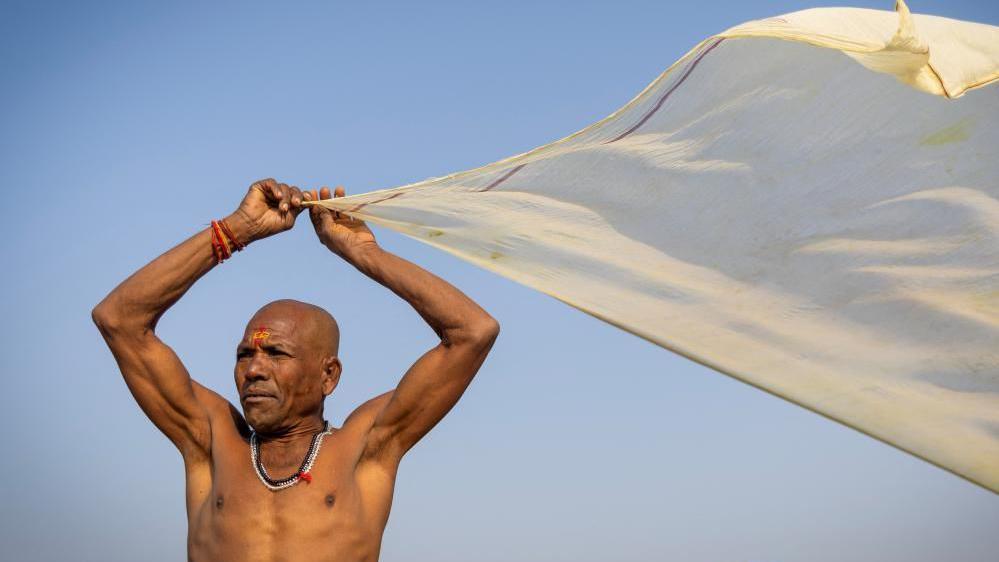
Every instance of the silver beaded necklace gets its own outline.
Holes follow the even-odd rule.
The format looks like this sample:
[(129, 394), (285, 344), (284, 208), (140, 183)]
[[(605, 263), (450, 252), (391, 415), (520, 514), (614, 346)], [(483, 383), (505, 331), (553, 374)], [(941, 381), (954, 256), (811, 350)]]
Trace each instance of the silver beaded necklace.
[(289, 477), (279, 480), (274, 480), (269, 476), (260, 459), (260, 444), (256, 433), (251, 431), (250, 442), (250, 448), (251, 462), (260, 481), (269, 489), (273, 491), (278, 491), (293, 486), (301, 480), (311, 483), (312, 477), (310, 472), (320, 450), (324, 438), (333, 433), (329, 422), (324, 420), (323, 430), (313, 436), (309, 449), (297, 473)]

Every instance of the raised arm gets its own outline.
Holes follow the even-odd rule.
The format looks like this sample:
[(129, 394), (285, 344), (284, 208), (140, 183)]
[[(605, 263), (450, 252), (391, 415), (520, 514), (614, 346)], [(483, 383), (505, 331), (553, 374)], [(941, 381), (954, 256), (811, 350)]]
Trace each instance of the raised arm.
[[(202, 453), (207, 454), (210, 448), (209, 410), (216, 405), (207, 402), (221, 399), (194, 383), (177, 355), (157, 337), (155, 330), (158, 320), (197, 280), (216, 265), (210, 228), (198, 233), (152, 261), (124, 281), (93, 309), (92, 316), (116, 360), (128, 387), (142, 409), (150, 419), (185, 455)], [(243, 244), (292, 228), (301, 207), (301, 193), (295, 188), (268, 179), (252, 184), (237, 211), (225, 219), (234, 237)]]
[[(395, 390), (363, 406), (373, 420), (368, 431), (366, 454), (394, 463), (442, 419), (457, 402), (482, 364), (499, 332), (499, 325), (489, 314), (452, 285), (410, 262), (383, 250), (363, 222), (345, 217), (318, 206), (311, 206), (310, 214), (320, 239), (326, 246), (368, 276), (391, 290), (410, 304), (439, 336), (441, 342), (418, 359), (403, 377)], [(306, 199), (329, 198), (329, 190), (324, 187), (321, 193), (305, 193)], [(343, 196), (342, 188), (337, 188), (336, 196)]]

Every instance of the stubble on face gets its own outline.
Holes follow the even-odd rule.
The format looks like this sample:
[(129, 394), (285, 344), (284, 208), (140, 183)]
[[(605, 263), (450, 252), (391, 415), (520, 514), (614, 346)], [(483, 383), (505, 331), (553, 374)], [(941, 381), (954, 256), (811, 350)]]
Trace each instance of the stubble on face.
[(255, 314), (247, 325), (237, 351), (235, 378), (245, 419), (254, 430), (263, 434), (278, 434), (285, 433), (322, 416), (323, 390), (323, 364), (326, 357), (335, 356), (338, 345), (339, 331), (334, 319), (325, 311), (312, 305), (295, 301), (277, 301), (267, 305)]

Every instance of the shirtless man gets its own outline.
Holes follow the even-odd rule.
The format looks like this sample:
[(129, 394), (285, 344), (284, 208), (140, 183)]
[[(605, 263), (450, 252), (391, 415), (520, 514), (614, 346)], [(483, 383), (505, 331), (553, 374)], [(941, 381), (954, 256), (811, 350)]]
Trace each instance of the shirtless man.
[[(371, 399), (354, 410), (339, 429), (324, 425), (323, 404), (339, 382), (338, 329), (334, 318), (318, 307), (295, 301), (278, 301), (264, 306), (250, 320), (236, 349), (235, 381), (243, 412), (192, 379), (176, 354), (154, 334), (157, 321), (197, 280), (217, 264), (212, 240), (226, 240), (211, 228), (198, 233), (139, 270), (110, 293), (93, 311), (93, 318), (114, 355), (130, 391), (148, 417), (179, 448), (185, 464), (189, 559), (200, 561), (377, 561), (390, 509), (397, 470), (402, 456), (441, 420), (459, 399), (488, 354), (500, 328), (495, 320), (456, 288), (417, 266), (381, 249), (364, 223), (313, 205), (309, 212), (319, 240), (334, 253), (411, 304), (440, 338), (440, 343), (416, 361), (394, 390)], [(225, 219), (230, 235), (245, 244), (290, 229), (307, 201), (330, 197), (329, 189), (307, 192), (268, 179), (253, 184), (236, 212)]]

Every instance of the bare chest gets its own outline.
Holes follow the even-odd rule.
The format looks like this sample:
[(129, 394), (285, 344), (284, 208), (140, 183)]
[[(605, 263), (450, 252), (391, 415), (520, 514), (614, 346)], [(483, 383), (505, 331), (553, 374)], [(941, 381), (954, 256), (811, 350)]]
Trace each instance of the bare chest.
[[(392, 490), (361, 489), (356, 474), (356, 457), (345, 442), (331, 437), (323, 446), (310, 472), (311, 481), (302, 479), (295, 485), (276, 491), (270, 489), (259, 479), (251, 460), (249, 444), (238, 436), (215, 449), (209, 482), (201, 483), (201, 493), (192, 494), (192, 485), (199, 487), (188, 475), (189, 499), (195, 502), (189, 506), (189, 550), (194, 560), (197, 552), (204, 552), (204, 559), (277, 560), (364, 560), (377, 555), (391, 497)], [(298, 461), (266, 466), (272, 478), (278, 479), (297, 473)], [(387, 494), (387, 502), (378, 500)]]

